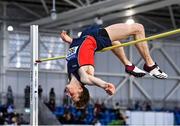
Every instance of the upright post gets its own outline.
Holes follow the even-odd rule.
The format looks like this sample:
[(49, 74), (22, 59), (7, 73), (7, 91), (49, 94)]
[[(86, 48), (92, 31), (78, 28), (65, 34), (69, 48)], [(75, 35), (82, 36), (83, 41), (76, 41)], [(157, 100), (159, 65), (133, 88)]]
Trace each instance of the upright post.
[(31, 125), (36, 126), (38, 126), (38, 63), (36, 63), (36, 61), (38, 58), (38, 25), (34, 25), (30, 26), (30, 37), (31, 45), (31, 49), (32, 53), (31, 51), (32, 56), (31, 59), (32, 59), (31, 64), (31, 73), (30, 75), (31, 77), (30, 90), (31, 88), (30, 93), (30, 121)]

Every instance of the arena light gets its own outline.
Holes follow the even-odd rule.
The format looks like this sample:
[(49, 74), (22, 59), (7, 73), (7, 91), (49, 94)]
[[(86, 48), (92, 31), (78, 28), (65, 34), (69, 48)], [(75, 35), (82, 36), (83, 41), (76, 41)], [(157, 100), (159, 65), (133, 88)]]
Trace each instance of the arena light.
[(132, 24), (136, 22), (131, 18), (128, 18), (130, 19), (127, 19), (126, 24)]
[(51, 18), (52, 20), (56, 20), (57, 19), (57, 15), (55, 11), (52, 11), (51, 14)]
[(51, 62), (48, 61), (46, 65), (46, 69), (50, 69), (51, 67)]
[(82, 33), (83, 32), (78, 32), (78, 37), (80, 37)]
[(26, 108), (24, 109), (25, 113), (30, 113), (30, 109), (28, 108)]
[(18, 55), (17, 58), (16, 68), (20, 68), (21, 66), (21, 59)]
[(135, 11), (131, 9), (130, 9), (126, 11), (125, 15), (127, 16), (131, 16), (135, 14)]
[(94, 22), (98, 25), (102, 25), (103, 24), (103, 20), (99, 17), (96, 17), (94, 20)]
[(21, 63), (19, 62), (16, 63), (16, 68), (20, 68), (21, 67)]
[[(50, 69), (51, 67), (51, 62), (49, 60), (46, 64), (46, 69)], [(52, 56), (50, 52), (48, 55), (48, 57), (51, 57)]]
[(8, 32), (9, 31), (13, 31), (14, 30), (13, 25), (12, 27), (11, 25), (7, 27)]

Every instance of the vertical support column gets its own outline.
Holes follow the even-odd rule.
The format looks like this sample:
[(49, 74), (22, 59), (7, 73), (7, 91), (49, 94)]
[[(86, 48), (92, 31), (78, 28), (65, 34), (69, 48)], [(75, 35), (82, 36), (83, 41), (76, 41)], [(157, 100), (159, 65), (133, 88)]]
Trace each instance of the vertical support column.
[(32, 25), (30, 28), (30, 35), (31, 47), (32, 53), (31, 51), (32, 56), (31, 67), (31, 81), (30, 85), (31, 89), (30, 96), (30, 106), (31, 110), (30, 121), (31, 125), (36, 126), (38, 126), (38, 63), (36, 63), (36, 61), (38, 58), (38, 39), (39, 41), (38, 36), (38, 25)]
[[(1, 36), (0, 41), (0, 93), (1, 97), (0, 100), (1, 104), (5, 104), (6, 102), (6, 97), (5, 99), (6, 95), (6, 73), (7, 63), (8, 47), (7, 49), (8, 45), (8, 40), (7, 42), (8, 37), (8, 33), (6, 27), (7, 29), (7, 25), (5, 21), (3, 21), (2, 26), (1, 28), (2, 32), (0, 36)], [(3, 17), (5, 18), (7, 15), (7, 5), (5, 1), (3, 4)]]

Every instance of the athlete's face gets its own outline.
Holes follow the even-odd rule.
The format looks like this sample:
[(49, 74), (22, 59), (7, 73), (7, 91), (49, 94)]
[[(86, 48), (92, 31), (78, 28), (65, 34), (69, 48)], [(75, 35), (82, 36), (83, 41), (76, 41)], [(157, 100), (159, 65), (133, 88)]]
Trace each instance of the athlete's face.
[(66, 88), (66, 92), (68, 96), (70, 96), (73, 101), (76, 102), (80, 100), (80, 96), (83, 90), (81, 86), (71, 85), (67, 85)]

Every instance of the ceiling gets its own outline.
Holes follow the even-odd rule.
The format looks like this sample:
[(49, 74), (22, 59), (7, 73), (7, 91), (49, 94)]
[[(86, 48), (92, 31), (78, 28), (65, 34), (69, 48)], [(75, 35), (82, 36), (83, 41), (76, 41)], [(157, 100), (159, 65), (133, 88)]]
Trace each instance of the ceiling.
[[(150, 32), (154, 33), (159, 32), (166, 31), (170, 29), (174, 29), (180, 27), (180, 0), (7, 0), (0, 0), (0, 22), (6, 21), (9, 24), (13, 25), (17, 27), (28, 27), (32, 24), (38, 24), (43, 29), (58, 30), (67, 29), (65, 30), (72, 29), (78, 29), (91, 24), (95, 23), (95, 18), (102, 19), (104, 25), (120, 22), (124, 22), (128, 17), (134, 17), (135, 21), (143, 24)], [(53, 20), (51, 15), (53, 6), (53, 1), (55, 1), (56, 19)]]

